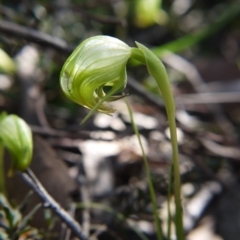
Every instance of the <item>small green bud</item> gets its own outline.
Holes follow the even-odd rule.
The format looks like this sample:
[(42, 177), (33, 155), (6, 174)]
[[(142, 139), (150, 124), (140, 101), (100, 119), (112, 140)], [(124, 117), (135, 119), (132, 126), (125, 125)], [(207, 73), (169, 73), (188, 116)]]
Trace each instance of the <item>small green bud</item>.
[(10, 171), (10, 175), (16, 170), (24, 171), (29, 166), (31, 162), (33, 149), (32, 134), (31, 130), (24, 120), (13, 114), (9, 115), (2, 114), (0, 117), (0, 140), (4, 147), (10, 152), (12, 159), (12, 166)]

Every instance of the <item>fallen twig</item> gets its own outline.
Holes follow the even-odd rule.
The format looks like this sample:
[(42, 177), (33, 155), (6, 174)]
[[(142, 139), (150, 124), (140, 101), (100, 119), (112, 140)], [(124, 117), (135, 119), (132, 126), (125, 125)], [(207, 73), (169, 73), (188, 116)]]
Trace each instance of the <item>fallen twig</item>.
[(31, 170), (27, 168), (27, 170), (21, 173), (21, 175), (25, 182), (26, 182), (30, 185), (33, 190), (41, 199), (44, 203), (44, 206), (52, 209), (66, 224), (81, 240), (88, 240), (88, 239), (83, 233), (81, 227), (78, 222), (73, 219), (70, 215), (70, 214), (65, 211), (47, 192)]
[(19, 38), (19, 37), (29, 41), (35, 42), (41, 45), (49, 46), (50, 47), (61, 51), (70, 54), (73, 50), (75, 48), (70, 47), (65, 41), (59, 38), (58, 38), (37, 30), (25, 27), (18, 24), (3, 20), (1, 20), (0, 23), (0, 32)]

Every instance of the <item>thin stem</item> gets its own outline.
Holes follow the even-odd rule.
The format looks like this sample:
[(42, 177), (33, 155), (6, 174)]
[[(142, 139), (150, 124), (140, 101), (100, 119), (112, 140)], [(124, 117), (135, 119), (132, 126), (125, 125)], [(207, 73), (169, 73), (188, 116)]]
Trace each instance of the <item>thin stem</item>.
[(153, 185), (152, 179), (148, 162), (142, 143), (138, 129), (134, 121), (133, 114), (129, 104), (126, 98), (123, 100), (125, 100), (128, 110), (133, 128), (136, 135), (138, 139), (142, 153), (145, 167), (146, 172), (147, 176), (149, 189), (151, 201), (152, 202), (154, 217), (156, 227), (157, 237), (158, 240), (163, 240), (163, 236), (162, 232), (161, 225), (158, 213), (158, 209), (157, 204), (156, 197)]
[(168, 216), (167, 233), (167, 239), (170, 240), (171, 232), (171, 222), (172, 218), (170, 206), (171, 198), (172, 182), (173, 175), (172, 177), (173, 171), (173, 164), (171, 164), (169, 171), (169, 178), (168, 189), (167, 206)]
[(174, 190), (176, 214), (175, 219), (176, 231), (177, 239), (179, 240), (183, 240), (184, 238), (183, 226), (182, 213), (181, 194), (181, 190), (180, 175), (178, 157), (178, 148), (177, 137), (176, 128), (175, 115), (173, 111), (169, 112), (167, 111), (171, 137), (172, 149), (173, 153), (172, 160), (173, 165), (174, 185)]

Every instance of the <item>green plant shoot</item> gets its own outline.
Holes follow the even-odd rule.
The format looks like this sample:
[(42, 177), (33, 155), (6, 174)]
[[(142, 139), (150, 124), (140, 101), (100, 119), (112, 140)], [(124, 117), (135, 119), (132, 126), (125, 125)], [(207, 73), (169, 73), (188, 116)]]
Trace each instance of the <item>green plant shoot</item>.
[(16, 169), (17, 170), (23, 171), (27, 169), (31, 162), (33, 149), (32, 134), (31, 130), (24, 120), (15, 115), (11, 114), (12, 115), (7, 115), (4, 113), (0, 115), (0, 144), (2, 145), (10, 152), (12, 159), (11, 170), (10, 168), (9, 174), (12, 175)]
[[(61, 88), (67, 97), (73, 101), (91, 110), (87, 116), (83, 119), (82, 124), (96, 111), (111, 115), (115, 110), (107, 103), (121, 98), (125, 95), (114, 95), (122, 91), (126, 87), (127, 81), (126, 68), (127, 62), (131, 59), (139, 61), (147, 67), (149, 73), (156, 81), (162, 94), (166, 107), (171, 136), (173, 155), (174, 186), (176, 213), (175, 219), (177, 240), (184, 240), (182, 218), (182, 209), (180, 191), (180, 178), (178, 160), (178, 150), (175, 117), (175, 104), (165, 67), (162, 63), (150, 50), (140, 43), (136, 43), (137, 48), (131, 48), (123, 42), (115, 38), (107, 36), (95, 36), (83, 41), (70, 56), (65, 63), (62, 69), (60, 77)], [(105, 91), (106, 87), (111, 90)]]

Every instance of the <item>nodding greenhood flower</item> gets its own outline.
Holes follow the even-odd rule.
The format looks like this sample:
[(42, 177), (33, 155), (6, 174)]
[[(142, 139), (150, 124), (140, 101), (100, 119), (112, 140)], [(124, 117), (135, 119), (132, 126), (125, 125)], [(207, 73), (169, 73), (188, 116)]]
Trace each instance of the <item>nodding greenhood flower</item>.
[(12, 175), (16, 169), (17, 170), (23, 171), (27, 169), (31, 162), (33, 149), (32, 134), (31, 130), (24, 120), (15, 115), (11, 114), (12, 115), (6, 115), (5, 113), (0, 115), (0, 143), (10, 152), (12, 159), (12, 164), (9, 174)]
[(87, 108), (91, 109), (91, 111), (82, 122), (86, 121), (93, 113), (95, 110), (109, 115), (115, 111), (107, 102), (118, 100), (126, 95), (113, 95), (122, 91), (126, 86), (127, 81), (126, 66), (129, 59), (134, 59), (139, 61), (146, 65), (150, 74), (155, 78), (162, 92), (163, 98), (166, 96), (169, 100), (171, 93), (165, 68), (156, 56), (147, 48), (139, 43), (136, 43), (139, 48), (132, 48), (123, 42), (115, 38), (107, 36), (95, 36), (84, 41), (77, 47), (64, 64), (60, 76), (61, 87), (66, 96), (73, 101)]
[(165, 67), (159, 59), (147, 48), (143, 45), (136, 42), (137, 48), (131, 48), (123, 42), (115, 38), (107, 36), (95, 36), (84, 41), (78, 46), (65, 63), (62, 69), (60, 77), (61, 87), (66, 96), (75, 102), (91, 110), (87, 116), (83, 119), (82, 124), (96, 111), (110, 114), (116, 111), (106, 103), (124, 97), (124, 95), (116, 96), (115, 94), (121, 91), (125, 88), (127, 79), (126, 72), (126, 68), (127, 62), (131, 59), (137, 60), (146, 66), (149, 73), (156, 81), (160, 90), (165, 103), (169, 123), (173, 153), (174, 185), (176, 209), (176, 225), (177, 239), (183, 239), (182, 214), (180, 187), (180, 181), (178, 161), (178, 152), (175, 117), (175, 105), (171, 89)]

